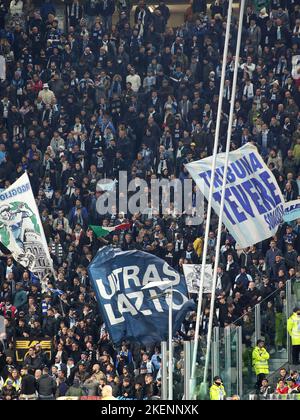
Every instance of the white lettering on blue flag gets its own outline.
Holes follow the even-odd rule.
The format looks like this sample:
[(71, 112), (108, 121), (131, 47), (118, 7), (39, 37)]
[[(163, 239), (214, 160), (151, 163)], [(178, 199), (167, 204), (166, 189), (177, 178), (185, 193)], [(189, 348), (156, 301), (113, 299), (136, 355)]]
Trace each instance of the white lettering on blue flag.
[[(173, 292), (172, 307), (175, 316), (183, 311), (185, 305), (188, 301), (188, 292), (185, 279), (164, 261), (152, 255), (139, 251), (130, 251), (120, 252), (109, 247), (99, 250), (89, 268), (89, 273), (103, 317), (113, 341), (117, 343), (124, 338), (137, 340), (144, 343), (153, 343), (167, 338), (170, 299), (169, 293), (165, 293), (170, 287), (171, 280)], [(142, 288), (152, 282), (154, 286), (148, 289)], [(167, 286), (163, 286), (163, 282), (168, 282)]]

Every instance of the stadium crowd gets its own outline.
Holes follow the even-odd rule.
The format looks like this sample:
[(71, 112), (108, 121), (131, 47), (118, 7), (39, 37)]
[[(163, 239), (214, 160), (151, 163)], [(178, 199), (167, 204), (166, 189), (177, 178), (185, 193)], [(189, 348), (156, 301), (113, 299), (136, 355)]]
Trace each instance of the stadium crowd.
[[(0, 8), (0, 188), (8, 188), (26, 169), (30, 178), (57, 275), (49, 280), (49, 292), (42, 294), (39, 284), (2, 249), (0, 264), (0, 314), (5, 317), (7, 347), (0, 350), (0, 399), (51, 399), (66, 396), (99, 396), (106, 385), (111, 385), (115, 397), (140, 399), (161, 396), (161, 356), (159, 347), (147, 348), (125, 342), (118, 348), (111, 341), (98, 311), (95, 296), (89, 282), (87, 267), (100, 247), (108, 244), (125, 250), (138, 249), (155, 254), (183, 273), (182, 264), (201, 262), (203, 226), (186, 223), (186, 215), (177, 215), (173, 201), (167, 214), (160, 214), (159, 209), (148, 215), (119, 213), (118, 206), (105, 216), (98, 215), (95, 203), (102, 193), (97, 187), (97, 182), (105, 177), (118, 180), (119, 171), (126, 171), (129, 179), (172, 179), (176, 177), (183, 181), (189, 177), (183, 164), (212, 154), (228, 3), (224, 0), (216, 0), (208, 5), (205, 0), (192, 0), (178, 27), (170, 25), (170, 10), (163, 0), (151, 8), (142, 0), (134, 10), (130, 0), (67, 1), (64, 6), (51, 0), (2, 0)], [(245, 11), (241, 53), (231, 148), (235, 149), (249, 142), (255, 144), (276, 178), (287, 202), (300, 197), (300, 4), (298, 0), (270, 0), (270, 7), (257, 10), (250, 4)], [(250, 348), (254, 327), (252, 307), (263, 300), (269, 332), (267, 346), (280, 351), (286, 347), (286, 326), (283, 314), (286, 280), (292, 279), (295, 292), (300, 303), (300, 284), (296, 274), (300, 271), (300, 220), (291, 225), (282, 225), (276, 237), (245, 250), (236, 250), (233, 239), (224, 227), (218, 281), (216, 323), (222, 327), (235, 323), (243, 325), (243, 344)], [(237, 28), (236, 18), (232, 26), (227, 64), (220, 138), (220, 151), (224, 146), (227, 131)], [(13, 342), (18, 338), (37, 339), (43, 337), (52, 338), (54, 349), (50, 358), (40, 345), (31, 346), (23, 362), (16, 361)], [(132, 224), (130, 230), (97, 239), (88, 225), (114, 226), (128, 221)], [(195, 316), (192, 312), (176, 336), (177, 342), (194, 338)], [(217, 220), (215, 216), (211, 227), (208, 262), (214, 262)], [(178, 345), (175, 380), (182, 382), (183, 359)], [(210, 295), (205, 300), (201, 337), (206, 335)], [(63, 18), (58, 16), (57, 9), (63, 10)]]

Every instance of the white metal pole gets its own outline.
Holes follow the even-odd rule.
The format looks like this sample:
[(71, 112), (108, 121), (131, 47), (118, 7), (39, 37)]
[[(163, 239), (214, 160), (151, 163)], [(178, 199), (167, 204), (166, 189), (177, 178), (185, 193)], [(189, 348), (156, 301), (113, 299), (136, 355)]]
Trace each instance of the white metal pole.
[(163, 341), (161, 344), (162, 367), (162, 399), (164, 400), (168, 400), (168, 381), (167, 376), (168, 378), (167, 371), (167, 341)]
[(228, 12), (227, 17), (227, 22), (224, 47), (222, 67), (219, 97), (216, 124), (212, 165), (211, 182), (209, 192), (207, 212), (205, 233), (202, 260), (202, 265), (200, 279), (200, 285), (198, 299), (197, 316), (196, 320), (194, 344), (191, 375), (191, 397), (193, 393), (198, 348), (199, 334), (202, 310), (203, 291), (205, 272), (205, 268), (208, 246), (208, 239), (210, 230), (211, 212), (211, 208), (214, 186), (216, 163), (216, 158), (218, 153), (219, 137), (221, 117), (223, 101), (224, 88), (225, 84), (226, 68), (228, 51), (232, 13), (233, 0), (229, 0)]
[(217, 278), (217, 270), (219, 263), (223, 219), (223, 215), (225, 200), (226, 184), (229, 160), (230, 145), (231, 141), (233, 117), (236, 93), (239, 63), (240, 52), (243, 23), (243, 19), (245, 3), (245, 0), (241, 0), (240, 8), (238, 32), (233, 80), (231, 101), (230, 106), (230, 111), (228, 125), (226, 148), (224, 167), (224, 172), (222, 186), (222, 190), (218, 228), (215, 261), (213, 276), (212, 294), (211, 301), (209, 323), (207, 341), (207, 348), (203, 381), (204, 385), (207, 379), (210, 354), (212, 330), (215, 304), (215, 297)]
[(169, 305), (169, 364), (168, 362), (169, 368), (169, 396), (168, 400), (173, 400), (173, 350), (172, 346), (173, 330), (172, 314), (173, 298), (173, 286), (172, 284), (170, 290), (169, 294), (170, 298)]

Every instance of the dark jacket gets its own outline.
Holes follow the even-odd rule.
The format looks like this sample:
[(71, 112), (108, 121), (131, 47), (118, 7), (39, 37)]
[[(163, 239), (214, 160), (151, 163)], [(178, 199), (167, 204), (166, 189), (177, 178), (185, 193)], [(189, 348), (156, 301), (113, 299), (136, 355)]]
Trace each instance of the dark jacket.
[(28, 356), (24, 359), (24, 363), (27, 367), (28, 365), (29, 370), (32, 371), (32, 373), (37, 369), (41, 369), (43, 363), (41, 357), (39, 356), (34, 357)]
[(54, 396), (57, 388), (55, 380), (50, 376), (47, 374), (43, 374), (39, 380), (38, 379), (37, 387), (39, 395), (44, 396)]
[(46, 336), (50, 337), (54, 337), (57, 331), (57, 322), (55, 318), (46, 316), (48, 317), (44, 318), (43, 325), (43, 331), (45, 335)]
[(15, 307), (20, 311), (27, 302), (27, 294), (24, 290), (20, 290), (15, 294), (14, 298), (14, 302), (13, 303)]
[(225, 292), (226, 296), (228, 296), (230, 292), (232, 285), (231, 279), (229, 274), (227, 272), (223, 272), (221, 278), (222, 291)]
[(22, 377), (21, 388), (21, 394), (28, 395), (32, 395), (36, 393), (37, 387), (36, 380), (34, 376), (30, 374), (28, 374)]

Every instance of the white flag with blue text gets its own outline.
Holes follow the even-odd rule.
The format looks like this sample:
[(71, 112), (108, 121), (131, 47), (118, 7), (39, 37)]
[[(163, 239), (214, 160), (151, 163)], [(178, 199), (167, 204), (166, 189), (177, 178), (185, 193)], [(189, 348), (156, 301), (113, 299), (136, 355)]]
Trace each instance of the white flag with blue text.
[[(284, 199), (274, 176), (262, 159), (255, 146), (249, 143), (239, 149), (229, 153), (229, 164), (226, 182), (225, 203), (223, 218), (223, 222), (239, 246), (243, 248), (247, 247), (273, 236), (283, 220), (284, 208)], [(186, 167), (203, 195), (208, 199), (211, 177), (212, 156), (201, 160), (189, 163)], [(212, 206), (215, 211), (219, 216), (224, 169), (225, 153), (217, 154), (217, 156)]]
[(38, 210), (27, 173), (25, 173), (14, 183), (9, 187), (0, 193), (0, 241), (12, 254), (15, 260), (38, 277), (44, 288), (45, 277), (53, 272), (53, 265)]

